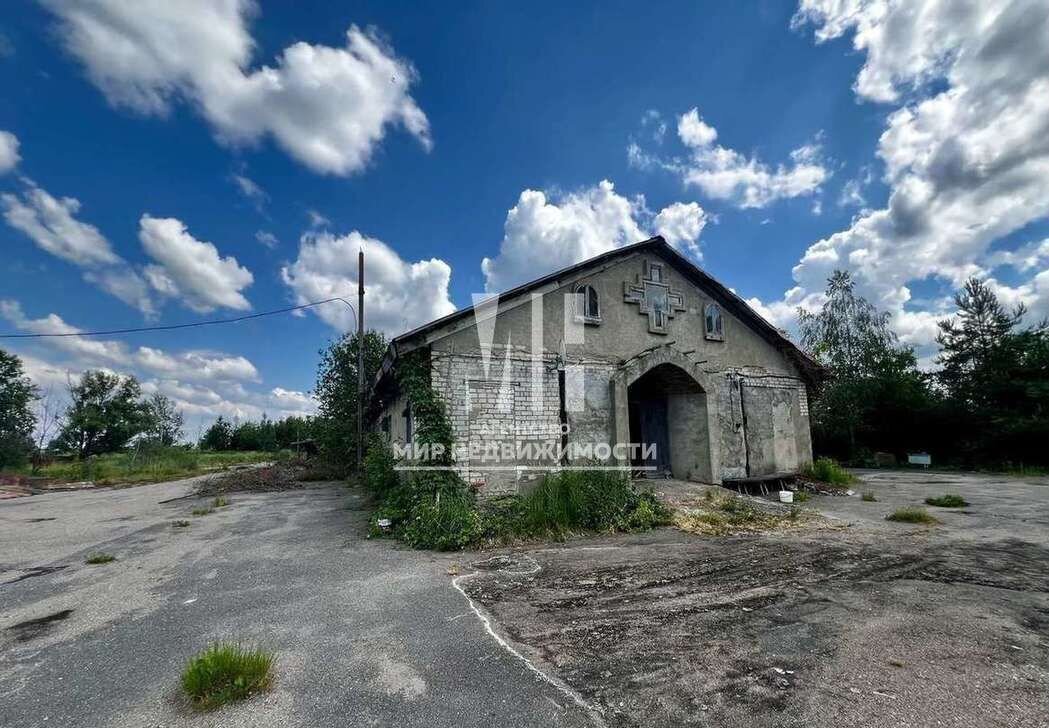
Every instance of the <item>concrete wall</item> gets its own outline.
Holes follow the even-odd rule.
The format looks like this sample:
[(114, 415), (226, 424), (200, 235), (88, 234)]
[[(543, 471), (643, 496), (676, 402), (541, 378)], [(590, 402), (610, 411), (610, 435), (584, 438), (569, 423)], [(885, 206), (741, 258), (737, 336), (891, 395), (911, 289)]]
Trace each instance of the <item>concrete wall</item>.
[[(570, 442), (626, 442), (620, 421), (626, 412), (625, 390), (617, 395), (615, 375), (647, 348), (674, 349), (673, 360), (698, 381), (706, 393), (701, 407), (696, 400), (678, 401), (670, 423), (679, 428), (696, 417), (705, 418), (711, 446), (688, 455), (678, 454), (676, 471), (689, 472), (692, 479), (718, 481), (747, 474), (747, 448), (758, 453), (760, 462), (790, 470), (812, 459), (806, 391), (795, 365), (774, 346), (727, 311), (723, 311), (723, 341), (710, 341), (704, 337), (704, 306), (713, 299), (656, 254), (637, 252), (570, 279), (548, 284), (534, 301), (528, 296), (498, 303), (487, 371), (474, 317), (430, 333), (433, 385), (448, 401), (456, 442), (462, 445), (520, 440), (560, 445), (560, 427), (556, 356), (562, 348), (567, 355), (566, 388)], [(685, 310), (674, 313), (667, 335), (649, 332), (648, 316), (640, 314), (638, 305), (624, 302), (624, 283), (636, 283), (647, 262), (663, 263), (664, 281), (683, 294)], [(497, 472), (461, 462), (462, 472), (486, 493), (511, 492), (535, 479), (536, 473)], [(575, 320), (572, 293), (584, 282), (599, 292), (601, 323), (585, 325)], [(541, 317), (543, 324), (533, 342), (532, 321)], [(540, 365), (531, 360), (536, 347), (543, 351)], [(533, 370), (542, 387), (533, 389)], [(520, 464), (551, 465), (551, 461)]]

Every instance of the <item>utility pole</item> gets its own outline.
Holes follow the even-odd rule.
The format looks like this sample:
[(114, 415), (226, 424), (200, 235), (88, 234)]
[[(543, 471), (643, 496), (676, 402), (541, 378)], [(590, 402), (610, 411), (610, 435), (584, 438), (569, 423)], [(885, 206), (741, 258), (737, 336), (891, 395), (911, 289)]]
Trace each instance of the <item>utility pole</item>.
[(358, 291), (358, 401), (358, 431), (356, 461), (358, 473), (363, 472), (363, 434), (364, 430), (363, 417), (363, 401), (365, 394), (364, 349), (364, 253), (362, 248), (359, 252)]

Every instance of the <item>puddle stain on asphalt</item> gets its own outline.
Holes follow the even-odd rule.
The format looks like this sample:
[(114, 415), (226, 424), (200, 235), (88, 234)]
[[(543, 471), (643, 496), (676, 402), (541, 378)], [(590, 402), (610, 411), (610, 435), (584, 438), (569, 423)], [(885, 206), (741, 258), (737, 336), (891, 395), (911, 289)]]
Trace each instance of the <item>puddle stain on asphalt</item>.
[(45, 616), (24, 621), (4, 629), (5, 636), (12, 642), (17, 643), (25, 643), (47, 634), (56, 623), (66, 620), (72, 613), (73, 609), (65, 609)]

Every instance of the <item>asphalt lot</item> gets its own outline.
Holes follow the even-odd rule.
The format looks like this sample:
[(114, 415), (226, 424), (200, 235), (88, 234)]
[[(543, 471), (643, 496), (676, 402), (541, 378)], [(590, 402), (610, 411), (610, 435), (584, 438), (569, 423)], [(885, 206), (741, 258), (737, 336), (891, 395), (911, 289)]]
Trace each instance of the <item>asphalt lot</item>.
[[(498, 644), (451, 581), (459, 556), (435, 556), (364, 538), (367, 516), (358, 497), (333, 484), (292, 492), (232, 495), (230, 505), (202, 518), (189, 515), (198, 500), (184, 497), (192, 488), (186, 481), (128, 489), (48, 494), (0, 502), (0, 726), (60, 726), (538, 726), (591, 724), (586, 711)], [(201, 715), (185, 704), (177, 690), (177, 677), (185, 660), (213, 639), (233, 639), (274, 649), (278, 657), (275, 689), (244, 703)], [(85, 566), (84, 557), (95, 550), (114, 554), (119, 560), (107, 565)], [(173, 529), (174, 519), (190, 519), (189, 528)]]
[[(331, 483), (288, 493), (232, 494), (230, 506), (193, 518), (192, 482), (35, 496), (0, 502), (0, 722), (1, 726), (582, 726), (1049, 726), (1049, 480), (896, 471), (863, 473), (856, 497), (818, 497), (806, 504), (829, 518), (810, 529), (750, 536), (704, 537), (669, 529), (480, 553), (436, 556), (365, 538), (367, 514), (360, 496)], [(186, 659), (213, 639), (233, 639), (270, 648), (279, 655), (273, 691), (211, 713), (195, 712), (177, 693), (177, 674)], [(935, 527), (887, 523), (886, 513), (947, 491), (962, 494), (971, 505), (956, 512), (930, 508), (943, 522)], [(87, 566), (83, 558), (98, 550), (118, 557), (109, 565)], [(874, 491), (878, 502), (860, 501), (864, 490)], [(185, 530), (171, 526), (177, 518), (192, 522)]]

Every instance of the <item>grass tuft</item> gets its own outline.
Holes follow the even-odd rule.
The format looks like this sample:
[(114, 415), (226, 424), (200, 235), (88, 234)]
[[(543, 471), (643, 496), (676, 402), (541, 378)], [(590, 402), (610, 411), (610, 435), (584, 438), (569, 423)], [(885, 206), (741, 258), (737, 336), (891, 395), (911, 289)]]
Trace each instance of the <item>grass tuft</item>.
[(905, 507), (897, 510), (886, 517), (886, 520), (896, 522), (922, 524), (936, 524), (940, 522), (937, 519), (928, 513), (925, 509), (916, 507)]
[(970, 504), (960, 496), (955, 494), (946, 494), (942, 496), (926, 498), (925, 503), (932, 506), (944, 508), (958, 508), (967, 506)]
[(191, 515), (196, 516), (205, 516), (210, 514), (214, 512), (214, 508), (208, 507), (197, 507), (191, 511)]
[(861, 495), (861, 500), (867, 502), (877, 502), (877, 499), (873, 491), (866, 491)]
[(844, 469), (832, 458), (821, 457), (805, 467), (802, 472), (804, 476), (812, 480), (833, 485), (846, 485), (854, 481), (855, 477)]
[(228, 506), (230, 501), (224, 496), (219, 496), (214, 499), (213, 504), (213, 508), (219, 508), (223, 507)]
[(93, 565), (110, 563), (116, 560), (116, 557), (107, 553), (100, 552), (91, 554), (86, 558), (85, 563)]
[(212, 709), (232, 701), (242, 699), (269, 687), (272, 681), (273, 654), (265, 651), (248, 649), (233, 643), (219, 642), (211, 645), (190, 660), (181, 674), (181, 687), (196, 705), (205, 709)]

